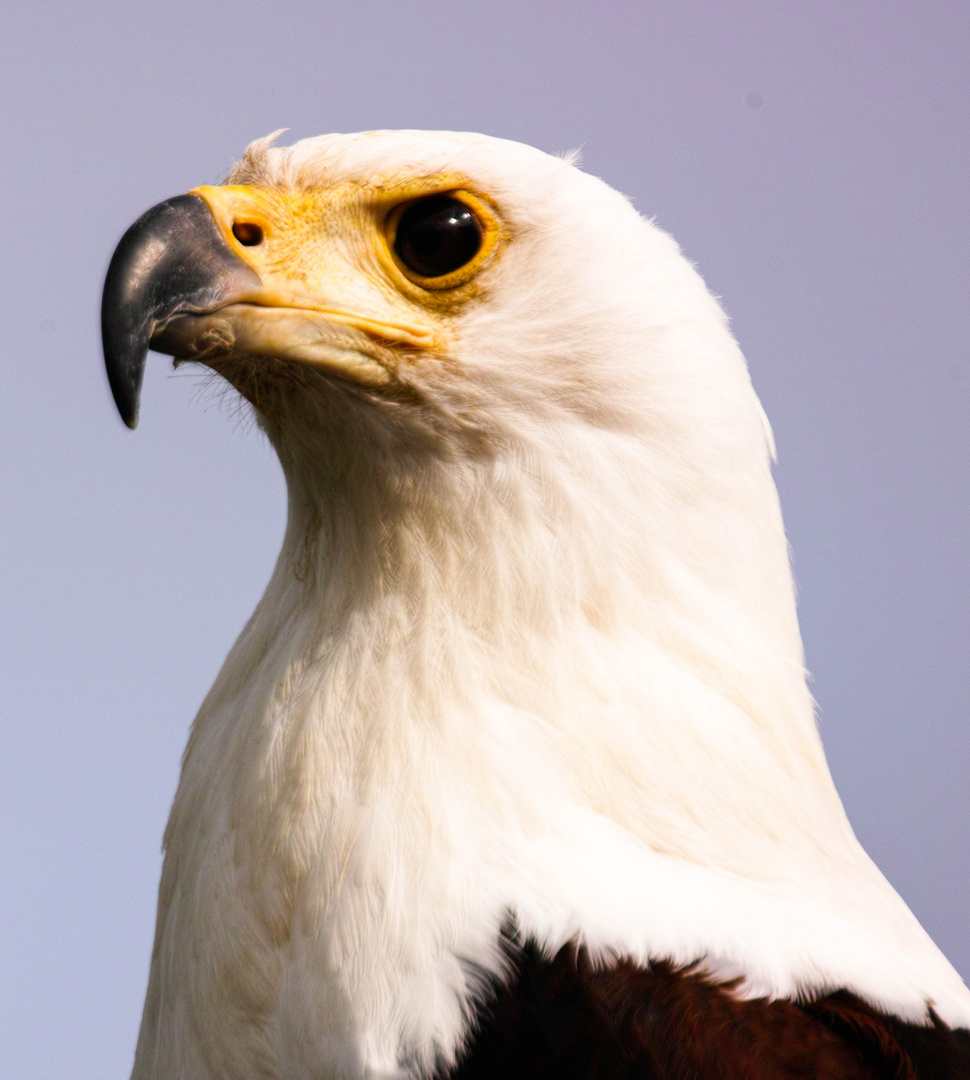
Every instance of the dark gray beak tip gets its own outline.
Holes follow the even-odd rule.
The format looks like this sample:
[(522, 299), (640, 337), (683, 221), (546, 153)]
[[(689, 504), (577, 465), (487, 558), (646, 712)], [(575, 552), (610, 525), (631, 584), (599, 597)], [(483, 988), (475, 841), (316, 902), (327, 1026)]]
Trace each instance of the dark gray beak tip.
[(106, 371), (112, 395), (121, 418), (130, 429), (136, 426), (141, 386), (150, 331), (139, 305), (123, 294), (128, 291), (130, 260), (126, 234), (111, 260), (106, 278), (102, 301), (101, 319), (103, 348)]
[(112, 256), (106, 275), (102, 299), (101, 322), (104, 359), (111, 392), (122, 420), (130, 430), (136, 427), (143, 373), (150, 340), (158, 318), (163, 312), (171, 274), (170, 258), (173, 235), (177, 235), (186, 212), (209, 214), (200, 197), (183, 195), (156, 205), (139, 218), (124, 234)]
[(117, 328), (108, 324), (118, 316), (110, 316), (103, 310), (102, 317), (102, 331), (106, 368), (109, 384), (114, 401), (121, 418), (129, 429), (134, 429), (137, 425), (141, 386), (147, 352), (147, 340), (143, 347), (137, 339), (137, 335), (125, 335), (129, 340), (117, 341), (122, 335), (117, 332)]
[[(220, 304), (234, 288), (259, 286), (258, 276), (235, 256), (224, 241), (207, 203), (199, 196), (186, 193), (153, 206), (127, 230), (111, 258), (104, 285), (101, 316), (104, 357), (110, 388), (122, 420), (131, 429), (136, 428), (145, 360), (154, 335), (180, 314), (205, 312)], [(168, 352), (161, 337), (158, 345)]]

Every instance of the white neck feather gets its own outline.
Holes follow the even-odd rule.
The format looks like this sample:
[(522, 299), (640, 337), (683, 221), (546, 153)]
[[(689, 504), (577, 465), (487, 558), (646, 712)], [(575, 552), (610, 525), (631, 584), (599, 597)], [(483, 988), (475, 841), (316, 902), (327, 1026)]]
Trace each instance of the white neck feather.
[[(746, 992), (791, 995), (842, 986), (913, 1019), (924, 1016), (928, 999), (950, 1023), (970, 1023), (970, 1000), (960, 980), (859, 847), (845, 819), (822, 755), (804, 677), (787, 555), (757, 403), (745, 377), (737, 377), (730, 402), (703, 397), (678, 410), (653, 385), (650, 400), (665, 419), (660, 438), (618, 415), (603, 423), (549, 405), (549, 417), (491, 408), (487, 437), (466, 409), (451, 408), (445, 382), (421, 405), (367, 403), (348, 389), (326, 386), (326, 410), (270, 430), (290, 482), (290, 519), (284, 548), (265, 596), (234, 648), (195, 722), (169, 827), (150, 986), (134, 1074), (138, 1080), (375, 1075), (452, 1058), (464, 1038), (479, 971), (501, 970), (496, 937), (508, 912), (550, 949), (579, 934), (595, 949), (705, 963), (713, 972), (744, 975)], [(729, 365), (744, 365), (722, 327), (706, 328)], [(697, 327), (670, 330), (661, 346), (678, 356)]]

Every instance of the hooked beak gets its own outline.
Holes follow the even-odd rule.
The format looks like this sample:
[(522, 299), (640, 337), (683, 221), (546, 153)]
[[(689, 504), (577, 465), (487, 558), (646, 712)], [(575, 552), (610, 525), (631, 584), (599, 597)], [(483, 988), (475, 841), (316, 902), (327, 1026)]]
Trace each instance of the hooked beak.
[(109, 264), (102, 298), (102, 337), (108, 379), (117, 408), (125, 424), (132, 429), (137, 425), (140, 392), (148, 348), (174, 352), (178, 350), (166, 347), (165, 330), (178, 316), (204, 314), (234, 302), (244, 302), (261, 291), (261, 278), (228, 247), (206, 201), (200, 195), (186, 194), (165, 201), (148, 210), (125, 232)]
[(121, 417), (130, 429), (137, 424), (140, 391), (148, 349), (213, 364), (232, 355), (269, 356), (317, 366), (364, 386), (379, 387), (390, 383), (402, 349), (424, 351), (434, 349), (439, 342), (431, 325), (409, 319), (389, 321), (383, 312), (347, 311), (339, 301), (339, 286), (327, 296), (307, 292), (299, 273), (273, 265), (258, 271), (246, 261), (245, 248), (232, 228), (237, 212), (257, 213), (265, 198), (259, 192), (242, 187), (204, 187), (161, 203), (146, 212), (124, 235), (111, 260), (105, 282), (102, 305), (102, 335), (108, 379)]

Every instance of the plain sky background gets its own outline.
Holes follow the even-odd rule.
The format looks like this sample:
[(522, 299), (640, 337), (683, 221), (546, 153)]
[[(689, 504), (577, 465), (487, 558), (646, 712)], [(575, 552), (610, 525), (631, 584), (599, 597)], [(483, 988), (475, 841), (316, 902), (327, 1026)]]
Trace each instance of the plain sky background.
[(970, 218), (970, 6), (965, 1), (545, 2), (130, 3), (9, 4), (0, 41), (2, 418), (0, 452), (0, 1075), (21, 1080), (126, 1078), (147, 977), (162, 833), (190, 720), (268, 577), (285, 524), (283, 481), (270, 448), (227, 398), (161, 357), (150, 357), (138, 433), (127, 432), (114, 412), (101, 366), (97, 319), (103, 274), (116, 240), (154, 202), (219, 179), (250, 140), (285, 126), (292, 137), (383, 127), (470, 129), (521, 140), (555, 152), (582, 146), (585, 163), (676, 236), (728, 309), (775, 430), (780, 458), (776, 473), (794, 553), (803, 628), (829, 763), (860, 839), (964, 975), (970, 975), (970, 816), (967, 646), (970, 639), (967, 476), (970, 459)]

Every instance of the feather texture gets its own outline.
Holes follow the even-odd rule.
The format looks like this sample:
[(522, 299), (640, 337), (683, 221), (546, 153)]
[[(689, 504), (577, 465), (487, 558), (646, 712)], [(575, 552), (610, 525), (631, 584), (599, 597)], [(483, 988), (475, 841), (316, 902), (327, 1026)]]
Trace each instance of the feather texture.
[[(217, 368), (252, 400), (287, 475), (290, 513), (282, 553), (262, 601), (228, 657), (194, 724), (169, 825), (149, 988), (134, 1070), (135, 1080), (307, 1080), (447, 1071), (458, 1061), (482, 1001), (510, 971), (499, 933), (509, 910), (538, 952), (512, 964), (520, 997), (541, 984), (554, 1003), (527, 1023), (561, 1027), (577, 998), (617, 1034), (603, 1061), (628, 1061), (623, 1045), (662, 1007), (672, 1016), (655, 1072), (631, 1063), (629, 1075), (771, 1076), (812, 1051), (832, 1062), (830, 1076), (882, 1075), (850, 1038), (856, 1002), (915, 1024), (970, 1022), (970, 994), (854, 838), (828, 773), (806, 684), (785, 537), (770, 468), (769, 430), (723, 313), (672, 240), (602, 182), (529, 147), (468, 134), (381, 132), (251, 147), (230, 180), (309, 209), (287, 219), (287, 265), (320, 300), (435, 322), (437, 348), (394, 352), (388, 385), (377, 390), (291, 359), (236, 354)], [(459, 305), (394, 288), (374, 253), (384, 192), (436, 181), (473, 190), (494, 209), (504, 237)], [(699, 1015), (740, 1046), (750, 1039), (776, 1072), (691, 1073), (690, 1053), (719, 1054), (688, 1034)], [(476, 1044), (486, 1059), (502, 1035), (486, 1023)], [(486, 1075), (470, 1057), (455, 1075)], [(827, 1014), (793, 1002), (828, 1001)]]

